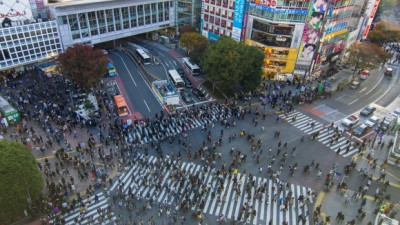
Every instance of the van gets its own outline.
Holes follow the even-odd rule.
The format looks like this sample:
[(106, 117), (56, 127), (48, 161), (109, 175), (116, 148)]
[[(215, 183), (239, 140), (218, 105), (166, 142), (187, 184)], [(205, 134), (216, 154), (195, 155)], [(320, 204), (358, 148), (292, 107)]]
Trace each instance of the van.
[(382, 126), (382, 130), (385, 131), (391, 129), (393, 125), (397, 122), (397, 117), (391, 114), (387, 115), (382, 123), (383, 123)]

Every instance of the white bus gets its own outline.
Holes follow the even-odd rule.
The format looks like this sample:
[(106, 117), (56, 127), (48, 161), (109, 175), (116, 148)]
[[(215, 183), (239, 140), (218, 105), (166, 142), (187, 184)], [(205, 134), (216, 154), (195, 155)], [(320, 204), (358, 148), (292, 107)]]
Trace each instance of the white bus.
[(182, 58), (182, 63), (189, 69), (193, 76), (194, 75), (198, 75), (200, 74), (200, 70), (199, 66), (191, 62), (189, 58), (185, 57), (186, 58)]
[(151, 63), (151, 59), (147, 53), (143, 51), (145, 50), (141, 49), (137, 48), (139, 49), (136, 49), (136, 53), (139, 58), (143, 64), (148, 65)]
[(168, 76), (170, 80), (177, 90), (178, 91), (179, 91), (184, 88), (185, 84), (183, 80), (176, 70), (169, 70), (168, 72)]

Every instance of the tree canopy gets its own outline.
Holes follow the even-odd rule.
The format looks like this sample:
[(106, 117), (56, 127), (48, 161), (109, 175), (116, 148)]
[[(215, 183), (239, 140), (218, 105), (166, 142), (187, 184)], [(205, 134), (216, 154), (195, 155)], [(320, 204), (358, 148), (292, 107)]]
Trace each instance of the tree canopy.
[(348, 55), (347, 63), (354, 66), (354, 71), (361, 69), (367, 69), (371, 70), (376, 68), (380, 66), (380, 64), (384, 62), (391, 57), (390, 54), (386, 53), (383, 48), (372, 43), (366, 42), (357, 42), (353, 44), (347, 49)]
[(14, 141), (1, 140), (0, 143), (0, 221), (7, 221), (11, 218), (21, 215), (23, 210), (29, 210), (28, 198), (31, 203), (39, 200), (43, 186), (43, 182), (41, 174), (38, 168), (36, 159), (32, 154), (30, 149), (21, 143)]
[(201, 65), (207, 74), (207, 76), (211, 81), (215, 83), (227, 94), (233, 94), (233, 90), (242, 89), (246, 91), (254, 90), (261, 82), (262, 68), (264, 58), (264, 54), (257, 48), (253, 46), (249, 46), (242, 42), (237, 42), (231, 38), (227, 37), (220, 37), (218, 41), (208, 46), (203, 56)]
[(203, 52), (208, 43), (208, 39), (200, 34), (201, 33), (193, 32), (187, 32), (183, 34), (182, 35), (180, 39), (180, 44), (181, 46), (186, 48), (188, 56), (189, 55), (195, 51), (197, 52), (203, 50)]
[(382, 46), (386, 43), (395, 42), (399, 42), (400, 40), (400, 25), (397, 24), (391, 21), (382, 20), (376, 24), (375, 25), (373, 29), (373, 30), (368, 33), (368, 39), (373, 43), (377, 45)]
[(105, 74), (107, 70), (107, 64), (108, 60), (106, 55), (102, 51), (98, 49), (93, 49), (90, 45), (74, 44), (72, 47), (67, 48), (65, 52), (60, 54), (58, 57), (58, 61), (62, 70), (63, 75), (70, 79), (74, 83), (79, 85), (85, 88), (91, 88), (95, 84), (100, 81)]

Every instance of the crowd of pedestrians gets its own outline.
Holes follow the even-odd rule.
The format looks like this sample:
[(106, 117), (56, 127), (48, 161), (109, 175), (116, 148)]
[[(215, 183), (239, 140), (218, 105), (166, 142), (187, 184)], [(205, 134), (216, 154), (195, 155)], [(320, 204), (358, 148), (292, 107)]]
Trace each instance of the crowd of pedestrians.
[[(264, 183), (257, 183), (251, 178), (246, 181), (244, 194), (238, 187), (243, 183), (242, 177), (238, 176), (238, 171), (250, 153), (255, 162), (260, 164), (258, 172), (273, 181), (275, 195), (266, 197), (280, 201), (281, 211), (293, 207), (294, 201), (293, 195), (289, 189), (285, 198), (277, 199), (281, 191), (290, 187), (290, 183), (282, 181), (281, 174), (285, 172), (293, 176), (299, 165), (295, 162), (296, 146), (289, 146), (280, 136), (280, 130), (274, 131), (278, 145), (265, 153), (262, 140), (256, 138), (254, 132), (243, 130), (229, 134), (223, 134), (231, 127), (235, 127), (238, 121), (250, 120), (256, 128), (261, 117), (264, 121), (268, 115), (266, 107), (254, 106), (249, 102), (244, 105), (237, 100), (231, 100), (223, 104), (217, 103), (207, 104), (169, 114), (161, 112), (152, 118), (145, 118), (141, 121), (134, 121), (132, 125), (121, 124), (116, 114), (106, 106), (94, 119), (84, 119), (74, 112), (76, 106), (84, 102), (83, 90), (61, 76), (47, 77), (34, 71), (29, 71), (16, 77), (8, 76), (4, 81), (5, 88), (1, 91), (11, 104), (17, 107), (23, 118), (16, 131), (7, 131), (10, 137), (25, 144), (38, 154), (47, 155), (51, 152), (55, 159), (51, 163), (48, 157), (37, 165), (45, 176), (46, 190), (41, 201), (37, 207), (46, 212), (54, 223), (64, 224), (63, 214), (79, 210), (80, 216), (75, 219), (76, 225), (85, 220), (91, 224), (98, 224), (116, 215), (116, 224), (144, 224), (143, 219), (132, 219), (154, 207), (158, 207), (158, 216), (167, 215), (166, 223), (186, 220), (185, 213), (195, 205), (201, 210), (205, 204), (203, 196), (208, 193), (219, 202), (225, 202), (227, 197), (221, 194), (226, 179), (233, 181), (233, 189), (236, 197), (243, 195), (247, 196), (240, 208), (240, 214), (234, 221), (244, 221), (258, 213), (251, 205), (252, 199), (267, 202), (263, 197), (267, 187)], [(316, 94), (315, 90), (299, 85), (295, 91), (283, 90), (285, 84), (264, 82), (265, 92), (253, 92), (252, 96), (261, 97), (262, 101), (275, 111), (289, 112), (297, 105), (313, 99)], [(131, 167), (140, 168), (141, 174), (130, 178), (140, 186), (155, 186), (158, 193), (163, 187), (168, 190), (169, 198), (173, 199), (175, 208), (166, 203), (155, 206), (155, 199), (139, 194), (133, 194), (135, 187), (124, 190), (124, 184), (119, 178), (113, 179), (107, 175), (110, 170), (122, 171)], [(221, 161), (222, 155), (221, 147), (225, 141), (232, 142), (237, 138), (247, 137), (249, 143), (249, 150), (232, 147), (230, 152), (232, 160), (229, 164)], [(97, 216), (85, 216), (88, 204), (99, 201), (95, 191), (98, 187), (102, 189), (106, 199), (111, 203), (107, 208), (98, 210)], [(204, 135), (201, 146), (195, 150), (188, 138), (189, 130), (195, 127), (196, 120), (206, 121), (200, 128)], [(179, 168), (183, 160), (203, 165), (204, 170), (193, 174)], [(322, 175), (317, 161), (312, 160), (303, 167), (304, 174), (314, 174), (318, 179)], [(103, 102), (107, 102), (106, 92), (100, 86), (93, 88), (100, 110)], [(300, 198), (298, 204), (308, 206), (315, 196), (315, 190)], [(162, 186), (163, 178), (167, 172), (172, 173), (176, 186)], [(84, 194), (76, 191), (76, 180), (89, 183)], [(150, 150), (154, 150), (159, 155), (155, 164), (149, 164), (147, 160)], [(176, 153), (163, 149), (163, 142), (170, 146), (178, 144), (182, 148)], [(215, 186), (205, 182), (204, 177), (212, 168)], [(116, 213), (117, 208), (126, 210), (130, 220), (121, 216), (122, 212)], [(308, 214), (298, 213), (298, 222), (306, 220)], [(385, 189), (380, 189), (378, 195), (379, 199), (386, 198)], [(115, 192), (107, 191), (116, 181), (118, 184)], [(257, 171), (248, 172), (240, 171), (252, 178)], [(155, 224), (155, 217), (150, 217), (147, 224)], [(215, 136), (215, 126), (222, 127)], [(222, 214), (217, 220), (222, 221), (227, 220)], [(367, 183), (372, 181), (369, 176), (364, 176)], [(137, 136), (132, 136), (132, 132), (142, 134)], [(336, 129), (337, 138), (342, 134)], [(296, 145), (303, 143), (305, 139), (301, 139)], [(86, 138), (82, 141), (77, 140), (81, 136)], [(364, 190), (361, 185), (361, 199)], [(78, 176), (72, 176), (71, 170)], [(280, 123), (279, 116), (275, 122)], [(201, 217), (197, 223), (202, 224)]]

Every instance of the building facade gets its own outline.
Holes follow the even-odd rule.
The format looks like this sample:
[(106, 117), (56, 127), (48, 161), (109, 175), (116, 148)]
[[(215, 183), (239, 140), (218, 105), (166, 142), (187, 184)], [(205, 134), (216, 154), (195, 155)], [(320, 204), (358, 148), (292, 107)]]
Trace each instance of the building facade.
[(196, 28), (200, 28), (201, 5), (201, 0), (177, 0), (176, 14), (177, 16), (177, 27), (188, 24), (190, 24)]
[(49, 20), (43, 12), (45, 11), (45, 6), (43, 1), (37, 1), (33, 3), (28, 0), (20, 0), (18, 1), (5, 1), (0, 6), (0, 14), (5, 15), (0, 18), (1, 23), (0, 34), (0, 71), (5, 71), (12, 69), (23, 70), (24, 66), (36, 63), (53, 57), (62, 51), (62, 47), (56, 21), (52, 20)]
[(109, 41), (157, 30), (162, 28), (175, 26), (175, 17), (174, 2), (165, 0), (155, 0), (145, 1), (135, 0), (131, 1), (125, 0), (110, 0), (98, 1), (94, 0), (92, 1), (72, 2), (58, 3), (49, 6), (49, 10), (52, 17), (57, 20), (64, 49), (76, 43), (93, 44)]
[(347, 40), (349, 36), (349, 23), (351, 19), (353, 13), (354, 5), (354, 0), (337, 0), (331, 2), (329, 6), (329, 10), (326, 11), (325, 15), (327, 19), (325, 20), (322, 32), (322, 36), (320, 41), (320, 45), (315, 57), (311, 66), (310, 76), (315, 77), (329, 75), (331, 70), (332, 70), (341, 57), (346, 47)]

